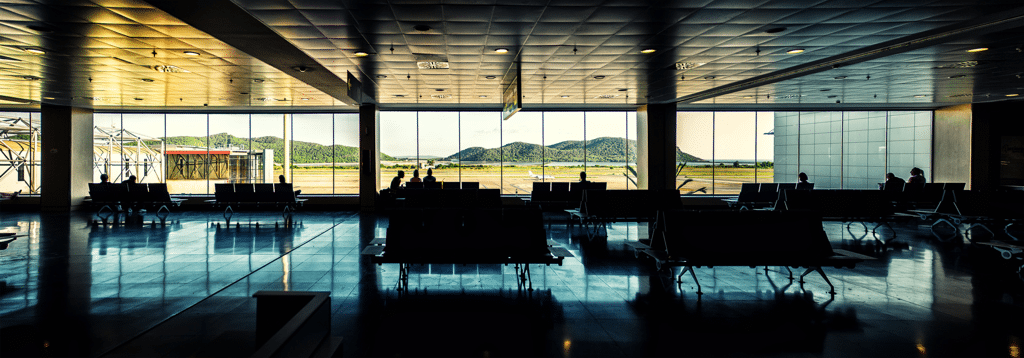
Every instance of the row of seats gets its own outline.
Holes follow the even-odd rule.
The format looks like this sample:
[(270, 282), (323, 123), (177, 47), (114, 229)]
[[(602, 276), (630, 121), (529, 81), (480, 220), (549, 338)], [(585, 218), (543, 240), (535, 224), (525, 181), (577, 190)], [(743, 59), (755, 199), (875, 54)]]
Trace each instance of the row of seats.
[(524, 207), (500, 209), (415, 209), (397, 210), (391, 213), (386, 235), (385, 257), (407, 263), (428, 262), (461, 263), (466, 262), (528, 262), (548, 256), (549, 252), (541, 211)]
[(479, 182), (411, 182), (407, 182), (405, 185), (405, 189), (479, 189)]
[(778, 198), (780, 193), (786, 190), (811, 190), (815, 187), (813, 183), (742, 183), (741, 190), (736, 202), (741, 203), (762, 203), (775, 202)]
[(404, 189), (394, 190), (386, 189), (381, 191), (381, 200), (384, 207), (403, 208), (501, 208), (500, 189), (461, 189), (439, 190), (417, 189)]
[(219, 183), (215, 185), (215, 200), (219, 203), (238, 203), (261, 202), (295, 203), (296, 199), (292, 184), (288, 183)]
[(169, 203), (173, 201), (167, 189), (167, 185), (163, 183), (111, 184), (96, 183), (89, 183), (89, 188), (90, 198), (94, 203), (113, 204), (148, 203)]
[(602, 182), (534, 182), (531, 194), (531, 202), (538, 204), (555, 204), (564, 205), (575, 208), (577, 204), (582, 201), (582, 193), (585, 191), (598, 191), (607, 189), (607, 183)]

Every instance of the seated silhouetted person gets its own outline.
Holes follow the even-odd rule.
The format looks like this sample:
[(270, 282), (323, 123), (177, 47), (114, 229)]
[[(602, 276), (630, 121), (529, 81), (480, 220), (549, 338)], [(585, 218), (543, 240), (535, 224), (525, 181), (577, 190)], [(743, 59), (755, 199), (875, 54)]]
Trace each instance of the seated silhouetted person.
[(432, 173), (432, 169), (429, 169), (428, 167), (427, 175), (421, 180), (425, 183), (431, 183), (436, 182), (436, 178), (434, 177)]
[(136, 184), (137, 182), (137, 177), (134, 175), (130, 175), (129, 178), (123, 181), (122, 184)]
[(99, 184), (111, 184), (109, 181), (109, 176), (106, 174), (101, 174), (100, 176), (100, 180)]
[(881, 186), (880, 184), (880, 189), (887, 191), (902, 191), (904, 186), (906, 182), (901, 178), (897, 177), (892, 173), (887, 173), (885, 182)]
[[(283, 175), (279, 175), (279, 183), (282, 184), (287, 184), (285, 175), (281, 174)], [(296, 197), (301, 193), (301, 190), (296, 190), (295, 189), (294, 194)]]
[(401, 187), (402, 183), (402, 178), (404, 178), (404, 171), (400, 170), (399, 170), (396, 175), (391, 182), (390, 187), (390, 189), (395, 190), (399, 189)]

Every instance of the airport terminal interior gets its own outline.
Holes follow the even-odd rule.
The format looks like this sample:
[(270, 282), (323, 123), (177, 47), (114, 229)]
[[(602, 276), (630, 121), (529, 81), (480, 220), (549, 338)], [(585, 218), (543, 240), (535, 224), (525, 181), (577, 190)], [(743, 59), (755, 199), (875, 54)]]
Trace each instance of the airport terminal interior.
[(204, 0), (0, 0), (0, 357), (160, 357), (327, 356), (376, 357), (955, 356), (1020, 358), (1024, 329), (1024, 120), (1024, 9), (1018, 1), (769, 0), (602, 1), (568, 0)]

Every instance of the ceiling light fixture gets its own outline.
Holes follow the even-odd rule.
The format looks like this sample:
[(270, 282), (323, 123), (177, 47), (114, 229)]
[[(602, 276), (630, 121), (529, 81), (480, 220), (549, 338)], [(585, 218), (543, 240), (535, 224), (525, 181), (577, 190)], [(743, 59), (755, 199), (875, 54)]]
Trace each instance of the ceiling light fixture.
[(485, 95), (480, 95), (477, 97), (482, 98), (486, 98), (489, 96)]
[(40, 77), (32, 76), (22, 76), (23, 79), (31, 81), (36, 81), (41, 79)]
[(46, 53), (44, 50), (36, 48), (25, 48), (24, 51), (28, 53), (39, 55), (45, 54)]
[(924, 98), (928, 96), (926, 95), (915, 95), (912, 97), (917, 98)]
[(139, 79), (144, 82), (151, 83), (155, 81), (153, 79), (145, 78), (141, 78), (143, 79)]
[(677, 62), (675, 65), (677, 70), (687, 70), (702, 66), (706, 64), (707, 63), (687, 62)]
[(606, 78), (605, 76), (601, 75), (597, 75), (592, 77), (595, 79), (599, 79), (598, 80)]
[(974, 67), (979, 65), (979, 61), (965, 61), (944, 65), (933, 67), (936, 69), (944, 69), (965, 68), (969, 68)]
[(436, 89), (435, 90), (435, 91), (440, 92), (446, 91), (444, 90), (446, 89), (438, 88)]
[(820, 89), (821, 92), (827, 92), (831, 90), (832, 89)]
[(707, 80), (713, 80), (717, 77), (715, 76), (705, 76), (704, 79)]
[(314, 69), (306, 66), (300, 65), (298, 66), (296, 66), (292, 67), (292, 69), (298, 72), (303, 73), (314, 71), (312, 70)]
[(506, 48), (498, 48), (494, 50), (495, 53), (504, 54), (504, 53), (508, 53), (510, 51)]
[(415, 25), (414, 28), (416, 31), (427, 32), (425, 31), (430, 31), (432, 28), (430, 26), (421, 24), (419, 25)]
[(171, 65), (156, 65), (151, 67), (155, 71), (163, 73), (188, 73), (189, 71), (179, 67)]
[(656, 49), (651, 48), (647, 48), (640, 51), (640, 53), (645, 54), (650, 54), (656, 52)]
[(843, 80), (847, 78), (847, 76), (837, 76), (833, 78), (836, 80)]
[(262, 79), (253, 79), (252, 82), (255, 83), (263, 83), (266, 81)]
[(1009, 97), (1016, 97), (1020, 95), (1018, 94), (1007, 94), (1004, 96)]
[(376, 75), (376, 78), (381, 79), (385, 79), (388, 77), (385, 75)]
[(485, 78), (491, 80), (496, 79), (496, 76), (490, 75), (489, 76), (485, 76)]
[(358, 51), (353, 54), (357, 57), (367, 57), (369, 54), (366, 52), (362, 51)]
[(43, 99), (48, 100), (54, 100), (57, 98), (53, 97), (43, 97)]
[(300, 100), (304, 101), (308, 101), (311, 99), (309, 98), (300, 98)]
[(564, 98), (570, 98), (570, 96), (568, 95), (562, 95), (559, 97)]
[(947, 78), (952, 79), (957, 79), (964, 78), (967, 76), (965, 75), (953, 75), (955, 76), (950, 76)]
[(772, 28), (765, 31), (765, 33), (771, 34), (780, 33), (787, 30), (787, 28), (785, 27), (775, 27), (777, 28)]
[(785, 52), (788, 54), (797, 54), (801, 53), (805, 51), (804, 49), (792, 49)]
[(185, 55), (194, 56), (200, 56), (200, 53), (199, 53), (195, 51), (185, 51), (183, 52)]
[(756, 97), (752, 96), (744, 96), (741, 98), (746, 99), (752, 99)]
[(402, 98), (406, 96), (401, 94), (397, 94), (393, 96), (397, 98)]
[(980, 48), (976, 48), (967, 50), (966, 52), (971, 53), (981, 52), (989, 50), (990, 49), (986, 47), (982, 47)]
[(629, 90), (626, 88), (622, 88), (618, 89), (618, 91), (623, 92)]
[(144, 98), (136, 97), (133, 99), (137, 101), (142, 101), (143, 99)]

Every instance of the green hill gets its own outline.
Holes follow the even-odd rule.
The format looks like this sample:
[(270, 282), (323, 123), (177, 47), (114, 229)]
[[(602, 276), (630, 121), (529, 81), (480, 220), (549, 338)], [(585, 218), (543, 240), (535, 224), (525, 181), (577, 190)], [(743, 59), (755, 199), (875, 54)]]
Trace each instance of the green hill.
[[(205, 137), (182, 136), (161, 138), (168, 144), (194, 146), (202, 148), (208, 147), (213, 148), (224, 148), (232, 146), (244, 149), (258, 150), (269, 149), (274, 150), (274, 161), (282, 164), (284, 153), (284, 140), (278, 137), (268, 136), (252, 138), (252, 147), (250, 148), (248, 139), (237, 137), (224, 133), (210, 135), (208, 145)], [(297, 164), (308, 163), (328, 163), (332, 162), (349, 163), (359, 163), (359, 151), (357, 147), (339, 145), (327, 146), (316, 143), (292, 140), (292, 161)], [(391, 156), (381, 153), (381, 160), (395, 160)], [(334, 158), (332, 161), (332, 149)]]
[[(591, 162), (621, 162), (626, 161), (628, 148), (629, 161), (636, 161), (636, 141), (617, 137), (602, 137), (587, 141), (565, 141), (545, 147), (540, 145), (521, 142), (510, 143), (498, 148), (488, 148), (476, 147), (468, 148), (445, 158), (447, 160), (478, 161), (489, 161), (493, 162), (503, 160), (507, 162), (541, 162), (543, 157), (549, 162), (582, 162), (584, 158), (584, 148), (585, 146), (587, 160)], [(683, 152), (677, 148), (677, 161), (694, 162), (699, 162), (704, 160)]]

